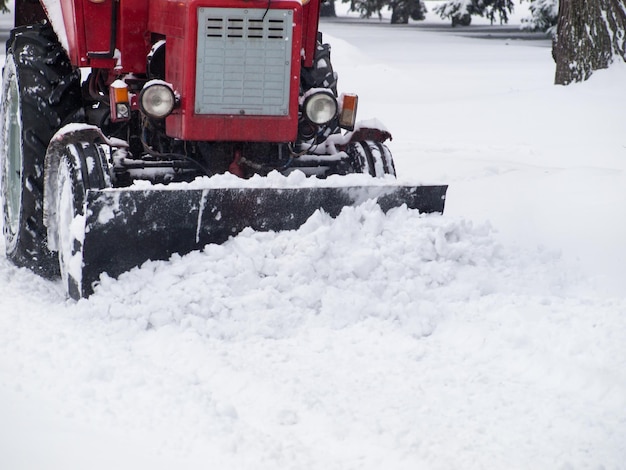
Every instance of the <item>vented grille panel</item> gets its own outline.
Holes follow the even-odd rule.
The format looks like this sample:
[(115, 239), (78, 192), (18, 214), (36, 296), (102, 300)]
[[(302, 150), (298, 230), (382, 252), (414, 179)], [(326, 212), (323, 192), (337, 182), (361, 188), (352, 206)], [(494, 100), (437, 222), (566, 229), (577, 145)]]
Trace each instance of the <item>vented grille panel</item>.
[(197, 114), (284, 115), (288, 113), (289, 103), (293, 14), (292, 10), (198, 8), (199, 27), (197, 49), (196, 95), (195, 110)]

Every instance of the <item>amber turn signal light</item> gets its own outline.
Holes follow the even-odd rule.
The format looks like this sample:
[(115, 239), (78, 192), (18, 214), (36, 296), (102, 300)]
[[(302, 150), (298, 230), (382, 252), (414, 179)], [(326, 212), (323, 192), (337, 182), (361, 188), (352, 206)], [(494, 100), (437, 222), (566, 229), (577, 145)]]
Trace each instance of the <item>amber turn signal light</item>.
[(340, 105), (339, 124), (341, 128), (351, 131), (353, 130), (356, 122), (356, 118), (358, 102), (358, 96), (355, 94), (351, 94), (345, 93), (340, 96)]

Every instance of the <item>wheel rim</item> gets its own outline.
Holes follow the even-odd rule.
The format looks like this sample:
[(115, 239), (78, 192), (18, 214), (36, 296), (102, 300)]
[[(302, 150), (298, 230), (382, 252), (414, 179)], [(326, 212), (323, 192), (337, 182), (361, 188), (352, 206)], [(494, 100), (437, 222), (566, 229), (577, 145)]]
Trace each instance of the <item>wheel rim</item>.
[[(18, 233), (22, 196), (22, 177), (23, 161), (21, 109), (16, 75), (13, 69), (10, 73), (5, 97), (4, 136), (6, 155), (4, 174), (4, 194), (6, 202), (5, 218), (5, 224), (11, 237)], [(11, 57), (7, 57), (7, 67), (13, 68)]]

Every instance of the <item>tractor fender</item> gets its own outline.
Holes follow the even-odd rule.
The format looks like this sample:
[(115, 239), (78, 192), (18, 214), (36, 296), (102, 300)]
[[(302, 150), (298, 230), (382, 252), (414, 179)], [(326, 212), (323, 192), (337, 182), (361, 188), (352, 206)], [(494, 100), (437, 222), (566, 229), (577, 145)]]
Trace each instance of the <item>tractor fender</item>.
[(50, 142), (47, 148), (44, 163), (44, 186), (43, 209), (43, 222), (48, 231), (48, 235), (49, 239), (54, 239), (53, 235), (57, 229), (55, 216), (56, 206), (57, 183), (59, 163), (65, 150), (68, 145), (81, 143), (95, 143), (106, 144), (117, 148), (129, 146), (126, 142), (118, 139), (108, 139), (97, 126), (79, 123), (73, 123), (65, 126), (55, 133)]

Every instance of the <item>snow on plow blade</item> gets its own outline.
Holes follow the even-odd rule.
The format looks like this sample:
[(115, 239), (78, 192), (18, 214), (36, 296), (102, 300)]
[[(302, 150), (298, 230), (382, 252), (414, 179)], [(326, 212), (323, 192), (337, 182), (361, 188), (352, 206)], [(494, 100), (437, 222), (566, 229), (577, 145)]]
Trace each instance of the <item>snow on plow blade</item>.
[(404, 205), (424, 213), (443, 212), (447, 186), (361, 186), (355, 187), (269, 188), (233, 188), (173, 190), (167, 189), (109, 189), (88, 191), (83, 259), (82, 285), (84, 297), (92, 294), (92, 285), (104, 271), (113, 278), (149, 260), (166, 260), (174, 253), (185, 254), (211, 243), (220, 244), (247, 227), (260, 231), (277, 231), (297, 229), (317, 210), (321, 209), (333, 217), (337, 216), (345, 206), (357, 206), (373, 198), (384, 211)]

